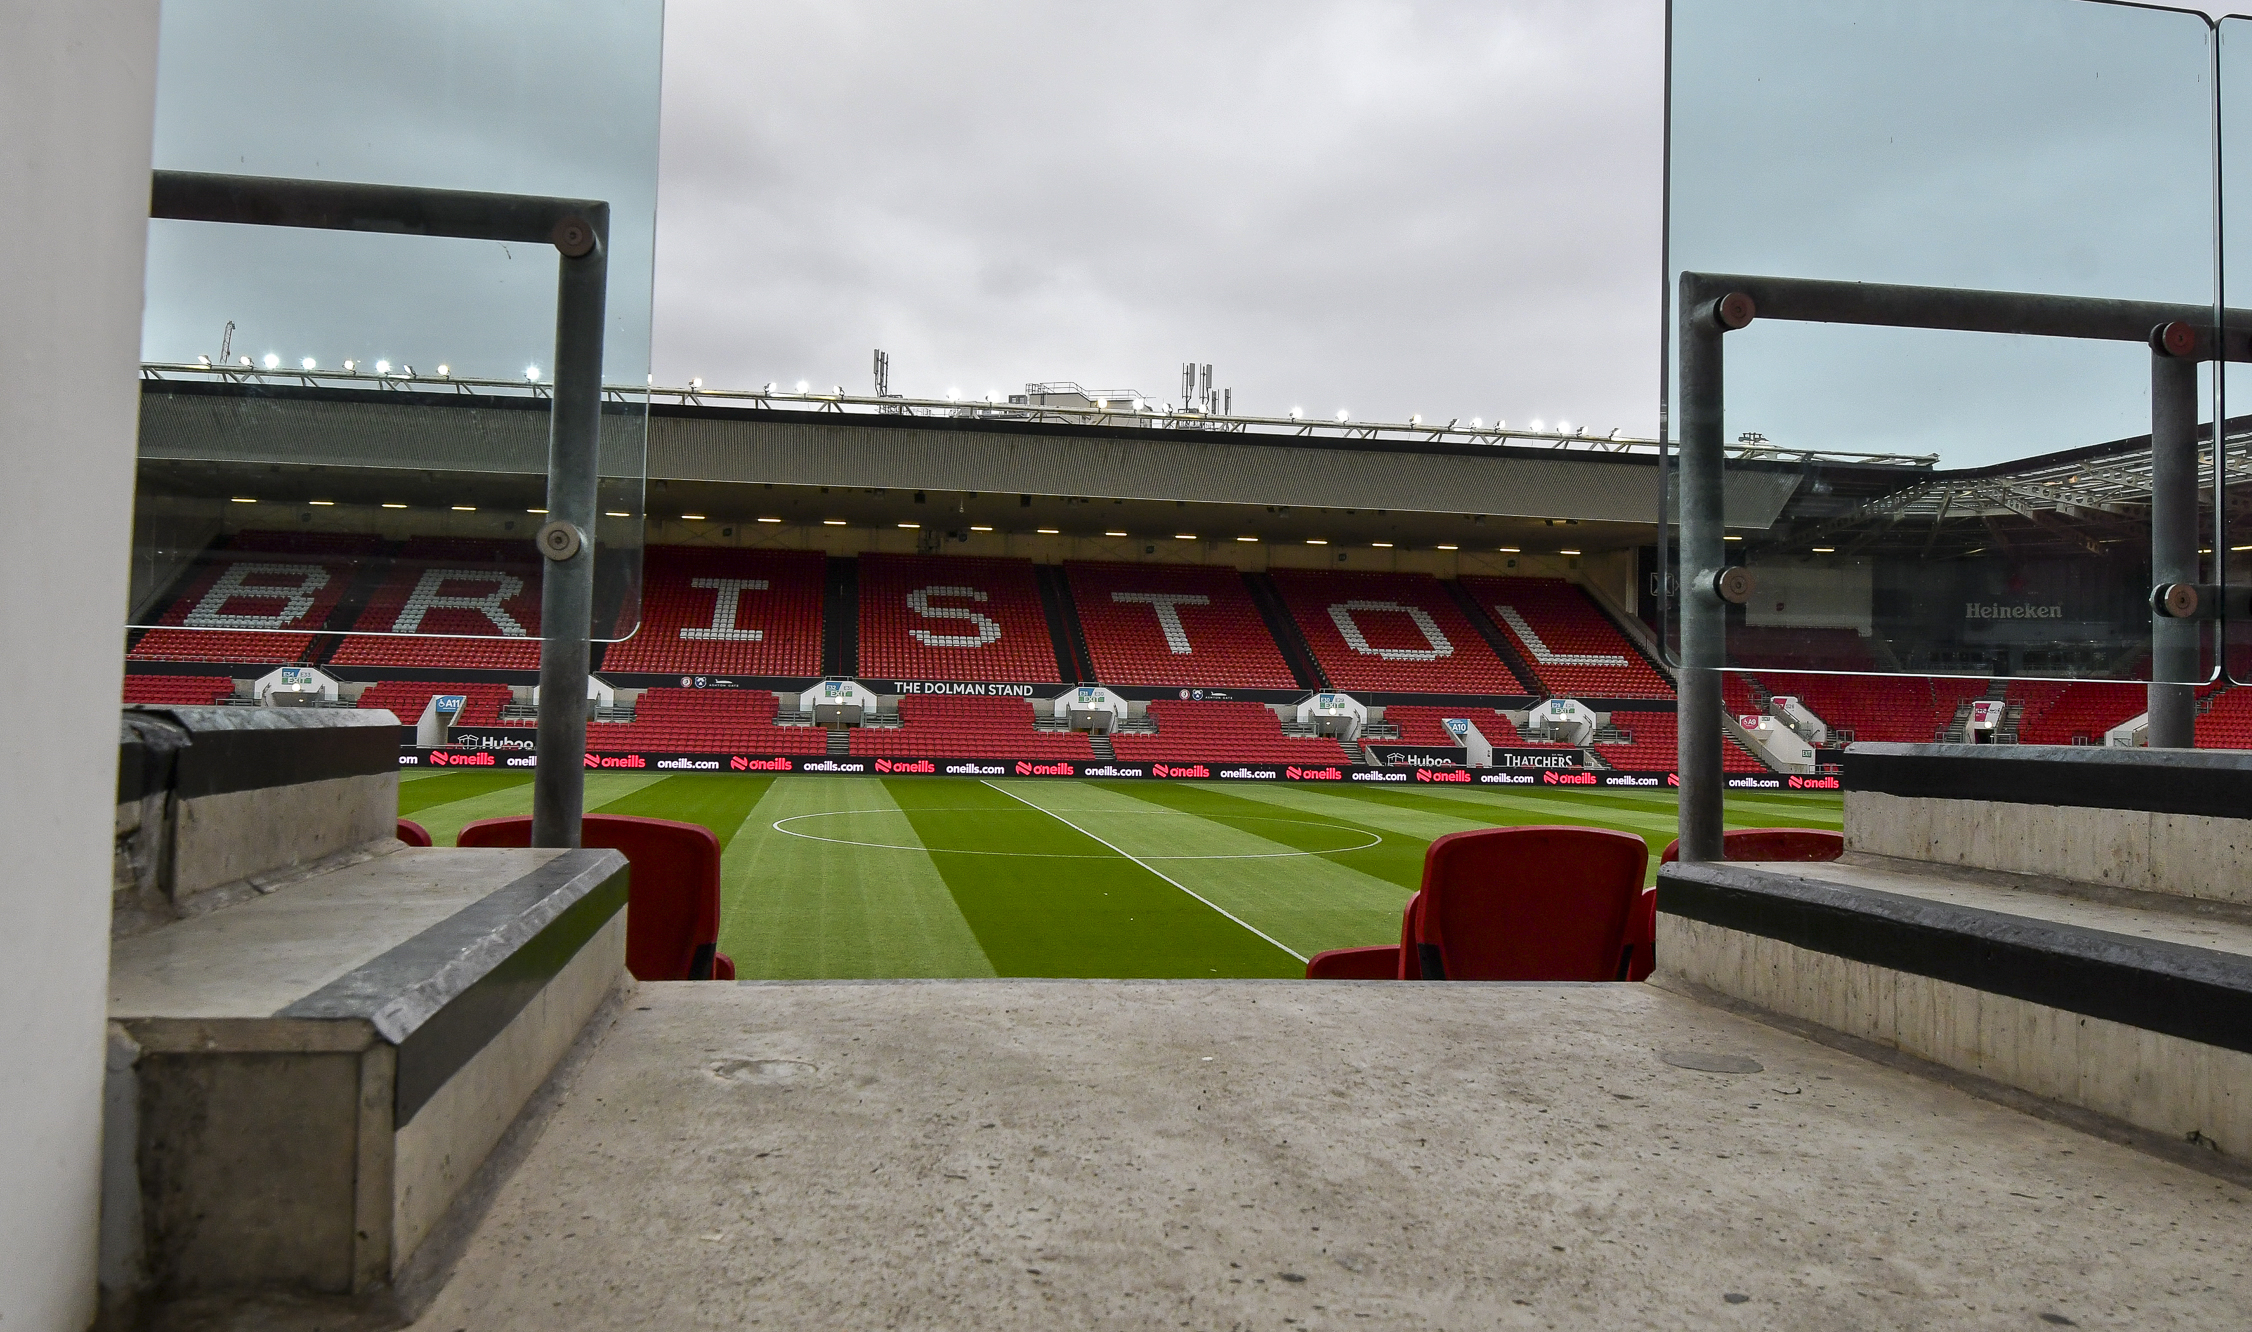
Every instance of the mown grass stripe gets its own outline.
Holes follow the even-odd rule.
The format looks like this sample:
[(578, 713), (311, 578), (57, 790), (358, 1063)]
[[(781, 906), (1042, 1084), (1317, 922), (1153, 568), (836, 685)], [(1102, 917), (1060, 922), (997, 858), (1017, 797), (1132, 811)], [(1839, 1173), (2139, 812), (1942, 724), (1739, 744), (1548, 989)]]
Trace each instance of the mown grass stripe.
[(1052, 817), (1139, 865), (1145, 870), (1175, 887), (1236, 924), (1304, 964), (1308, 956), (1299, 953), (1195, 891), (1177, 879), (1099, 835), (1021, 795), (988, 781), (984, 784)]

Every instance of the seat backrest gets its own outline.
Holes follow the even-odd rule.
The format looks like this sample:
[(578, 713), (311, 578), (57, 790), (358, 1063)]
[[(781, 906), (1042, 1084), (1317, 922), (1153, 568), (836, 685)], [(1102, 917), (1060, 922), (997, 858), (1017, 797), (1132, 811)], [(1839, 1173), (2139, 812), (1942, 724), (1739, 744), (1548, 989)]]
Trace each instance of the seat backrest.
[[(710, 979), (720, 922), (720, 848), (711, 831), (697, 824), (622, 815), (586, 814), (582, 821), (582, 846), (623, 851), (630, 865), (627, 941), (627, 967), (639, 981)], [(463, 828), (456, 842), (461, 847), (528, 847), (531, 821), (527, 815), (476, 821)]]
[(407, 846), (430, 848), (433, 844), (430, 834), (418, 822), (400, 817), (396, 826), (396, 838)]
[[(1841, 858), (1844, 848), (1842, 833), (1808, 828), (1761, 828), (1726, 831), (1723, 836), (1723, 859), (1731, 861), (1827, 861)], [(1666, 846), (1660, 863), (1674, 863), (1679, 859), (1679, 840), (1675, 839)]]
[(1647, 870), (1648, 846), (1640, 837), (1616, 831), (1577, 827), (1533, 826), (1462, 831), (1437, 838), (1427, 849), (1422, 891), (1403, 921), (1416, 955), (1413, 969), (1428, 979), (1543, 981), (1608, 981), (1617, 979), (1623, 948)]

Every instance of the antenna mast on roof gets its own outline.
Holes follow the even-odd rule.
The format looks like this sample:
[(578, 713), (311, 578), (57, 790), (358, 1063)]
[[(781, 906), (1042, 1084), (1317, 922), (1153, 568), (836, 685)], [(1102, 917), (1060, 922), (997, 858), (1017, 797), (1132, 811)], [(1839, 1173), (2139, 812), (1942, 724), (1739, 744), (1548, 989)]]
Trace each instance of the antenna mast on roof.
[(889, 396), (889, 384), (890, 358), (887, 352), (881, 349), (875, 349), (873, 359), (874, 391), (878, 398)]

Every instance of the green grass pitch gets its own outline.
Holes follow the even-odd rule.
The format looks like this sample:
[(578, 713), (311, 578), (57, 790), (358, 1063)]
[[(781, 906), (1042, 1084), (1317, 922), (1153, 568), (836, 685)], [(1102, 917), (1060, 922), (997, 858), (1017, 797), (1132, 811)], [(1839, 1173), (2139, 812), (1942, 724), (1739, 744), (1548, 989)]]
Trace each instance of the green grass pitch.
[[(960, 977), (1278, 977), (1303, 975), (1303, 959), (1322, 949), (1397, 941), (1400, 908), (1417, 883), (1427, 842), (1450, 831), (1522, 824), (1575, 824), (1620, 829), (1646, 838), (1655, 862), (1676, 824), (1673, 795), (1410, 788), (1353, 789), (1241, 784), (617, 773), (586, 775), (587, 810), (675, 819), (707, 826), (724, 847), (721, 945), (745, 979)], [(402, 774), (400, 807), (445, 846), (472, 820), (530, 812), (530, 774), (486, 771)], [(1730, 796), (1728, 826), (1841, 826), (1841, 800), (1833, 794)]]

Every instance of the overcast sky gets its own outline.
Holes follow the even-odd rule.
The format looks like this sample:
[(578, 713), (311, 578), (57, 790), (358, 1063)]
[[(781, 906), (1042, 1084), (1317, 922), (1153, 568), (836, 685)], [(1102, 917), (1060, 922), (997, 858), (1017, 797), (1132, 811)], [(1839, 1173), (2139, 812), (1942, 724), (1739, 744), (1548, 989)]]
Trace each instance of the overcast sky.
[(1502, 418), (1647, 432), (1655, 425), (1663, 45), (1662, 0), (1513, 0), (1509, 3), (1168, 2), (1094, 6), (1010, 0), (965, 4), (672, 0), (668, 12), (654, 357), (658, 382), (748, 386), (772, 380), (869, 390), (872, 348), (891, 353), (893, 391), (926, 396), (1020, 391), (1027, 381), (1065, 380), (1177, 399), (1181, 361), (1211, 362), (1239, 412)]

